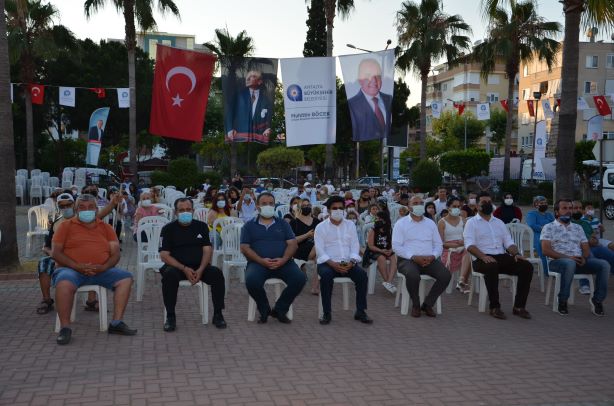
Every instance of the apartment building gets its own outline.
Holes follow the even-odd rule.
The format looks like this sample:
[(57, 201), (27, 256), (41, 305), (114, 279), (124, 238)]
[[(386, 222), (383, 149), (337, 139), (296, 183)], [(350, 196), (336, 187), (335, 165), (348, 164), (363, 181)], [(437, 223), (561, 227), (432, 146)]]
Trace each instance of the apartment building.
[[(587, 129), (588, 121), (597, 115), (594, 103), (593, 96), (600, 95), (608, 95), (607, 100), (610, 106), (614, 107), (614, 51), (614, 42), (601, 42), (580, 42), (578, 81), (578, 96), (584, 97), (590, 108), (578, 112), (576, 127), (576, 142), (587, 138)], [(518, 111), (518, 144), (524, 153), (532, 153), (534, 124), (534, 117), (530, 117), (527, 102), (534, 99), (533, 93), (538, 91), (542, 94), (541, 99), (548, 99), (553, 107), (561, 94), (562, 47), (550, 72), (545, 63), (536, 61), (525, 64), (521, 64), (519, 78), (520, 101)], [(545, 120), (548, 136), (547, 154), (553, 156), (555, 152), (556, 140), (558, 133), (558, 113), (554, 118)], [(603, 135), (608, 138), (614, 138), (614, 121), (611, 115), (603, 117)], [(544, 113), (540, 101), (537, 113), (537, 121), (544, 120)]]

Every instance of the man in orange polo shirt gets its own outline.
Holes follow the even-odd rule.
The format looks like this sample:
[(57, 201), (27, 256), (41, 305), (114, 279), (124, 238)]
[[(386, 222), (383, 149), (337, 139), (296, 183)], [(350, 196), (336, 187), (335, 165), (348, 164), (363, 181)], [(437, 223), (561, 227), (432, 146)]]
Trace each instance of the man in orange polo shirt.
[(52, 245), (52, 256), (56, 263), (56, 270), (53, 276), (53, 282), (56, 289), (56, 307), (60, 321), (61, 329), (57, 339), (57, 344), (64, 345), (70, 343), (72, 331), (69, 326), (74, 295), (78, 287), (85, 285), (99, 285), (114, 291), (114, 315), (108, 329), (109, 334), (135, 335), (137, 331), (129, 328), (122, 320), (125, 308), (129, 299), (132, 283), (132, 275), (128, 272), (114, 267), (120, 259), (119, 243), (112, 227), (97, 218), (97, 206), (95, 197), (84, 193), (77, 200), (75, 205), (76, 215), (69, 220), (62, 223), (53, 236)]

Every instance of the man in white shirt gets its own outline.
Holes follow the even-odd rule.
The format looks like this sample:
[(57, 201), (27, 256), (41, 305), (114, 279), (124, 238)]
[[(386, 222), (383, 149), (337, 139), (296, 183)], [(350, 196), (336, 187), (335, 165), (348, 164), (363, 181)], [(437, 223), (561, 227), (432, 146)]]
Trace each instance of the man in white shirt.
[(317, 204), (317, 191), (312, 187), (311, 183), (307, 182), (305, 182), (303, 186), (305, 191), (298, 196), (302, 199), (308, 199), (311, 203), (313, 205)]
[(332, 195), (335, 191), (335, 187), (332, 183), (331, 179), (327, 180), (326, 185), (325, 185), (328, 190), (328, 195)]
[[(411, 317), (420, 317), (422, 310), (428, 317), (436, 317), (433, 306), (440, 295), (444, 292), (450, 281), (451, 275), (439, 259), (441, 255), (443, 247), (442, 241), (436, 225), (433, 221), (424, 218), (425, 206), (420, 196), (413, 196), (409, 202), (411, 210), (410, 214), (400, 219), (394, 226), (392, 236), (392, 248), (398, 258), (398, 271), (405, 276), (407, 289), (413, 302)], [(436, 280), (421, 307), (419, 294), (420, 274), (430, 275)]]
[(513, 314), (526, 319), (530, 319), (531, 315), (525, 308), (533, 273), (533, 266), (522, 257), (514, 243), (510, 233), (503, 222), (492, 215), (493, 209), (491, 197), (488, 192), (483, 191), (477, 196), (478, 211), (477, 215), (467, 220), (464, 232), (464, 239), (465, 247), (472, 256), (476, 258), (473, 262), (473, 270), (483, 274), (490, 301), (490, 315), (499, 319), (506, 319), (505, 315), (500, 308), (498, 286), (500, 273), (518, 276), (517, 290), (513, 310)]
[(360, 247), (355, 225), (344, 218), (344, 199), (339, 196), (331, 196), (325, 204), (330, 213), (330, 217), (316, 226), (314, 237), (316, 252), (318, 273), (320, 277), (320, 288), (323, 311), (323, 315), (319, 323), (325, 325), (331, 323), (331, 299), (334, 281), (334, 277), (348, 277), (354, 282), (356, 291), (356, 310), (354, 319), (366, 324), (370, 324), (374, 321), (368, 317), (365, 311), (367, 307), (367, 297), (368, 278), (366, 272), (357, 265), (361, 260), (359, 253)]
[(254, 193), (251, 188), (243, 188), (239, 201), (237, 202), (236, 209), (241, 219), (246, 222), (252, 219), (257, 215), (256, 202), (256, 198)]
[(440, 215), (442, 210), (447, 208), (447, 190), (444, 186), (440, 186), (438, 190), (438, 198), (434, 202), (436, 210), (436, 214), (439, 216)]
[(553, 222), (546, 224), (543, 228), (540, 236), (542, 251), (545, 256), (553, 259), (549, 265), (549, 270), (561, 274), (561, 279), (558, 300), (558, 312), (562, 315), (568, 315), (567, 301), (570, 295), (570, 290), (575, 274), (596, 274), (596, 289), (591, 304), (593, 315), (604, 316), (603, 301), (607, 295), (608, 281), (610, 269), (610, 264), (605, 260), (592, 257), (587, 237), (582, 227), (578, 224), (571, 223), (572, 203), (571, 199), (560, 199), (554, 206), (555, 214), (558, 218)]

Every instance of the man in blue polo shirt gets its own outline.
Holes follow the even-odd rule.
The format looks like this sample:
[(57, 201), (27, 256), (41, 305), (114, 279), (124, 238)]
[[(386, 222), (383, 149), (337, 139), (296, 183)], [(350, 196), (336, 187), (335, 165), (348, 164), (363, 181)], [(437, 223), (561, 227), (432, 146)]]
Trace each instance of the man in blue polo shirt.
[[(271, 193), (263, 192), (257, 198), (258, 215), (243, 226), (241, 234), (241, 251), (248, 261), (246, 273), (246, 286), (250, 295), (256, 302), (260, 315), (258, 323), (266, 323), (269, 315), (286, 324), (291, 322), (286, 315), (292, 302), (301, 291), (306, 282), (306, 277), (292, 259), (298, 245), (290, 226), (286, 221), (275, 219), (275, 198)], [(269, 304), (263, 284), (270, 278), (278, 278), (284, 281), (287, 285), (272, 310)]]

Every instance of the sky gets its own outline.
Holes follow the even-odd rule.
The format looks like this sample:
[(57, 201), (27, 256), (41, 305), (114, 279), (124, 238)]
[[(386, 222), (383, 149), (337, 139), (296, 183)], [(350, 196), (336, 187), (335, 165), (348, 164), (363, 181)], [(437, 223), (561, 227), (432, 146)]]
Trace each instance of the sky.
[[(284, 58), (302, 56), (306, 33), (307, 6), (305, 0), (260, 0), (256, 2), (248, 0), (175, 0), (181, 14), (180, 20), (173, 16), (157, 16), (158, 30), (178, 34), (192, 34), (196, 36), (196, 42), (201, 43), (214, 40), (214, 29), (227, 27), (233, 36), (244, 30), (253, 38), (256, 46), (255, 56)], [(396, 13), (401, 7), (401, 0), (355, 0), (355, 9), (346, 20), (336, 19), (333, 35), (334, 46), (333, 56), (360, 52), (345, 46), (349, 43), (358, 47), (374, 51), (385, 49), (387, 39), (392, 39), (392, 47), (397, 45), (397, 35), (394, 23)], [(53, 4), (58, 8), (60, 15), (58, 22), (66, 26), (79, 38), (83, 39), (88, 37), (96, 41), (109, 38), (124, 38), (123, 16), (116, 11), (111, 0), (107, 0), (104, 8), (87, 20), (83, 12), (83, 0), (54, 0)], [(444, 11), (449, 14), (460, 14), (472, 28), (472, 41), (484, 38), (485, 24), (480, 13), (480, 0), (444, 0)], [(563, 23), (562, 5), (556, 0), (539, 0), (539, 13), (546, 19)], [(410, 73), (404, 78), (411, 91), (409, 106), (420, 102), (420, 82), (414, 74)], [(581, 40), (587, 39), (581, 34)]]

